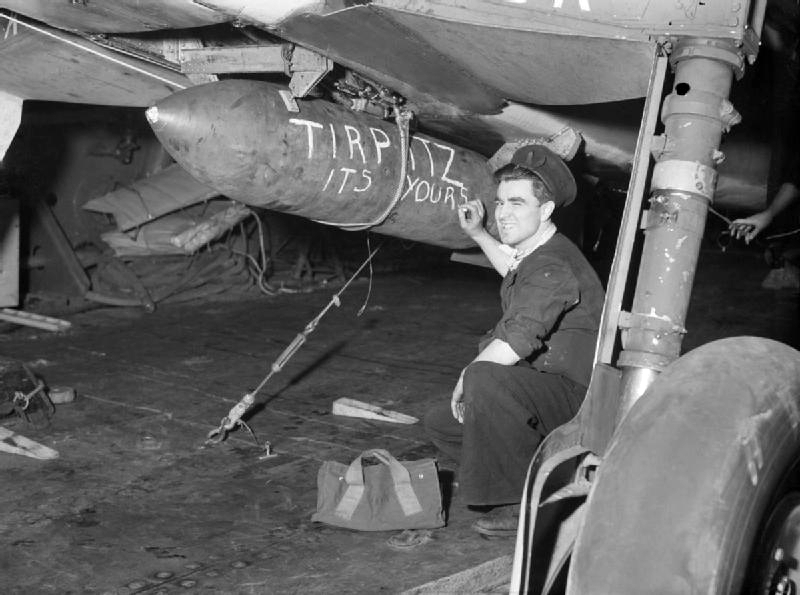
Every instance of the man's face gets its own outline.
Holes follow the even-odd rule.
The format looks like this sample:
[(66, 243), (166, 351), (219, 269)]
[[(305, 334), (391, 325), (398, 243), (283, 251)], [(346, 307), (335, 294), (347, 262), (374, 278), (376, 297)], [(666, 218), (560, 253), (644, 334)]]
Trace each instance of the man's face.
[(524, 247), (525, 241), (534, 236), (539, 229), (543, 221), (549, 219), (554, 206), (552, 201), (546, 201), (543, 205), (539, 205), (539, 199), (535, 196), (532, 182), (528, 180), (507, 180), (499, 182), (495, 202), (495, 218), (500, 236), (502, 242), (513, 247)]

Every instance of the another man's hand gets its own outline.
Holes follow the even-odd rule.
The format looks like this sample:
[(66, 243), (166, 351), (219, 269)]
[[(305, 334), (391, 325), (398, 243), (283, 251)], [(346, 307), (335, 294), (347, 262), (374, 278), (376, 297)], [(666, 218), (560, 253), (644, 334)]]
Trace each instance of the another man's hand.
[(743, 238), (747, 244), (753, 239), (772, 222), (773, 216), (769, 209), (746, 218), (742, 218), (732, 221), (729, 228), (732, 236), (738, 239)]
[(475, 199), (469, 201), (458, 207), (458, 216), (460, 225), (463, 231), (469, 236), (474, 239), (484, 231), (484, 225), (485, 209), (483, 203), (479, 200)]
[(464, 369), (462, 371), (452, 394), (451, 405), (451, 410), (454, 417), (458, 422), (463, 424), (464, 418), (463, 386)]

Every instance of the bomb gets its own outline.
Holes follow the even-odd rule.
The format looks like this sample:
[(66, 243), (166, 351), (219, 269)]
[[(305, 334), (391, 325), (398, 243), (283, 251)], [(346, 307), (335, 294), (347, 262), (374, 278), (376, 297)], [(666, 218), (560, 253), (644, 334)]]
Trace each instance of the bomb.
[(300, 111), (294, 111), (283, 87), (263, 81), (227, 80), (193, 87), (171, 95), (147, 110), (147, 118), (157, 137), (172, 157), (194, 177), (230, 198), (249, 205), (288, 213), (348, 229), (370, 228), (377, 233), (457, 249), (475, 245), (460, 229), (456, 209), (468, 200), (478, 198), (490, 209), (496, 189), (487, 160), (482, 155), (422, 134), (403, 135), (402, 126), (319, 99), (299, 101)]

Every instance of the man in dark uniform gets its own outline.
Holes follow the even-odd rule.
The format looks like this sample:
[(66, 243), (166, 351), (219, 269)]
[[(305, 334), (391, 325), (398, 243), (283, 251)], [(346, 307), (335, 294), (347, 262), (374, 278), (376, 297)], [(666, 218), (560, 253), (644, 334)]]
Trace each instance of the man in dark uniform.
[(570, 171), (555, 153), (540, 145), (519, 148), (509, 164), (494, 173), (498, 184), (494, 214), (501, 241), (489, 235), (484, 226), (484, 211), (481, 201), (470, 201), (458, 213), (462, 229), (476, 241), (497, 271), (504, 277), (501, 287), (502, 318), (480, 343), (478, 356), (461, 372), (450, 402), (431, 407), (425, 418), (426, 430), (437, 448), (459, 461), (459, 490), (467, 505), (496, 507), (473, 525), (476, 530), (486, 535), (512, 535), (516, 530), (518, 508), (528, 465), (539, 443), (552, 429), (574, 417), (582, 401), (589, 381), (604, 295), (599, 279), (577, 247), (557, 231), (550, 218), (555, 208), (575, 200), (576, 186)]
[(734, 220), (730, 225), (732, 235), (748, 243), (767, 228), (772, 227), (775, 233), (765, 254), (772, 269), (761, 285), (766, 289), (800, 288), (800, 271), (797, 266), (800, 249), (794, 232), (800, 221), (800, 124), (800, 5), (797, 0), (771, 0), (767, 5), (763, 30), (763, 38), (768, 51), (764, 57), (771, 66), (771, 155), (767, 186), (767, 209), (750, 216)]

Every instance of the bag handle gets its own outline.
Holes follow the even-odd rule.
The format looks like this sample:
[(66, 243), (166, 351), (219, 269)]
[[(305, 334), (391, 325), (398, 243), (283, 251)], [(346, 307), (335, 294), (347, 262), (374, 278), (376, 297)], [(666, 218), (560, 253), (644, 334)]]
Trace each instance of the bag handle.
[(362, 452), (349, 466), (344, 479), (348, 486), (335, 511), (336, 515), (350, 520), (365, 491), (362, 460), (364, 457), (373, 456), (389, 468), (398, 500), (405, 516), (416, 514), (423, 510), (413, 488), (408, 470), (385, 449), (370, 449)]

